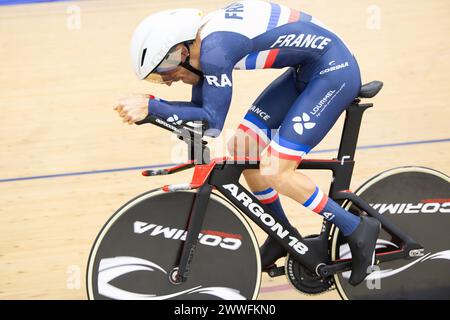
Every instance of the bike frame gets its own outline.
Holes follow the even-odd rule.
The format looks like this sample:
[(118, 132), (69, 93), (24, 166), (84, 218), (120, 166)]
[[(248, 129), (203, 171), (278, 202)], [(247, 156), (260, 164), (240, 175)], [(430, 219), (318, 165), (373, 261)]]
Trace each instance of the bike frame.
[[(351, 259), (330, 261), (329, 243), (332, 230), (332, 224), (324, 219), (320, 234), (316, 237), (303, 238), (297, 230), (278, 218), (268, 207), (263, 204), (249, 191), (238, 182), (243, 170), (259, 168), (259, 161), (255, 159), (238, 159), (226, 158), (209, 160), (209, 150), (203, 140), (201, 132), (189, 129), (188, 133), (158, 118), (151, 116), (145, 121), (177, 133), (188, 145), (190, 162), (168, 169), (142, 172), (147, 176), (170, 174), (195, 167), (193, 178), (191, 184), (163, 186), (166, 192), (190, 189), (198, 189), (192, 209), (188, 225), (187, 234), (176, 271), (176, 278), (180, 283), (187, 279), (190, 265), (195, 253), (196, 245), (203, 222), (210, 196), (213, 189), (217, 190), (246, 216), (254, 222), (266, 233), (284, 247), (294, 259), (311, 271), (324, 278), (329, 277), (337, 273), (351, 270), (352, 264)], [(312, 170), (332, 170), (333, 179), (330, 185), (328, 196), (343, 206), (348, 201), (355, 207), (380, 221), (384, 229), (396, 239), (402, 241), (401, 249), (387, 252), (376, 253), (376, 264), (399, 259), (410, 259), (423, 254), (423, 247), (402, 230), (375, 210), (361, 198), (353, 193), (349, 189), (355, 161), (354, 157), (363, 113), (374, 104), (361, 104), (358, 98), (347, 109), (337, 159), (306, 159), (301, 162), (298, 169)]]

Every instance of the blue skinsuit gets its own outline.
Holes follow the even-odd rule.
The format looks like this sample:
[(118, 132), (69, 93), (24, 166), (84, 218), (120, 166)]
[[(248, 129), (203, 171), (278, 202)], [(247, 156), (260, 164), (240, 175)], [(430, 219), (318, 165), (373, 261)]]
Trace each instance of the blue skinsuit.
[(217, 136), (222, 129), (231, 103), (233, 80), (232, 76), (233, 70), (248, 70), (270, 68), (287, 68), (286, 72), (273, 81), (256, 100), (243, 119), (239, 128), (257, 138), (259, 142), (269, 146), (282, 158), (300, 161), (302, 157), (320, 142), (334, 124), (342, 112), (358, 94), (361, 84), (359, 67), (353, 55), (341, 39), (315, 18), (305, 13), (280, 5), (257, 0), (246, 0), (236, 2), (223, 9), (212, 12), (204, 18), (204, 25), (201, 32), (201, 45), (200, 62), (204, 78), (192, 90), (192, 99), (190, 103), (169, 102), (161, 100), (149, 100), (149, 112), (164, 119), (177, 118), (183, 121), (202, 120), (208, 123), (206, 135)]

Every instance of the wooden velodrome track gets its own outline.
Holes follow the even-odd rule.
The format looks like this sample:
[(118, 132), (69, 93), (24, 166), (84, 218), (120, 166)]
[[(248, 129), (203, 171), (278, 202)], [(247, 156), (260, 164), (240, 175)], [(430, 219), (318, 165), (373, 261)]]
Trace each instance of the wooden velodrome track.
[[(115, 99), (123, 93), (145, 92), (171, 100), (189, 99), (190, 88), (182, 83), (167, 87), (138, 82), (130, 66), (128, 48), (131, 32), (143, 17), (158, 10), (179, 7), (198, 7), (207, 12), (225, 5), (228, 1), (184, 0), (129, 0), (93, 0), (0, 7), (0, 229), (0, 299), (86, 299), (84, 276), (89, 250), (98, 231), (113, 212), (125, 202), (136, 195), (163, 184), (190, 181), (190, 172), (164, 178), (143, 178), (138, 169), (118, 171), (112, 169), (173, 163), (171, 157), (173, 140), (168, 133), (149, 126), (130, 126), (122, 124), (112, 109)], [(365, 113), (359, 145), (372, 147), (359, 149), (352, 185), (354, 189), (376, 173), (395, 166), (412, 165), (428, 166), (450, 174), (449, 127), (450, 107), (448, 103), (450, 73), (449, 0), (420, 0), (302, 1), (280, 0), (279, 2), (312, 14), (330, 26), (349, 44), (359, 61), (365, 83), (375, 79), (384, 81), (385, 87), (373, 101), (376, 106)], [(254, 99), (281, 71), (277, 70), (234, 72), (234, 96), (226, 127), (234, 129)], [(290, 288), (284, 276), (273, 280), (264, 276), (259, 299), (339, 299), (336, 291), (313, 297), (303, 295)], [(282, 198), (289, 217), (303, 234), (318, 233), (321, 220), (292, 201)], [(342, 119), (315, 150), (335, 149), (338, 145)], [(330, 177), (328, 173), (310, 172), (315, 181), (326, 190)], [(324, 152), (310, 157), (333, 157), (335, 152)], [(264, 240), (263, 232), (255, 228), (258, 239)]]

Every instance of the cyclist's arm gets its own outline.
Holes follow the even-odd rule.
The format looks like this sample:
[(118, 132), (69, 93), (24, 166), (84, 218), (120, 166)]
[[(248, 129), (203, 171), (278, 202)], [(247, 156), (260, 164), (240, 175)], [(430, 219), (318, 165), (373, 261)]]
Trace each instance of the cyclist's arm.
[(201, 102), (187, 106), (183, 106), (178, 104), (170, 104), (155, 100), (150, 100), (149, 105), (149, 113), (164, 118), (168, 118), (177, 115), (178, 119), (185, 121), (200, 120), (207, 122), (209, 130), (206, 135), (217, 136), (222, 130), (231, 101), (232, 93), (232, 74), (233, 68), (237, 61), (250, 50), (250, 43), (249, 39), (237, 33), (225, 32), (216, 32), (205, 38), (202, 43), (201, 53), (202, 61), (202, 70), (205, 77), (201, 86), (202, 90), (195, 93), (201, 96)]
[(192, 88), (192, 97), (190, 102), (184, 101), (168, 101), (169, 104), (183, 106), (201, 107), (202, 103), (202, 89), (203, 79), (201, 79), (197, 85), (193, 85)]
[[(156, 100), (149, 100), (149, 114), (155, 115), (162, 118), (167, 119), (176, 115), (178, 119), (184, 122), (195, 121), (201, 121), (207, 124), (207, 129), (209, 129), (206, 135), (213, 136), (218, 136), (223, 127), (226, 115), (227, 114), (231, 99), (231, 87), (230, 90), (222, 90), (221, 98), (219, 101), (217, 98), (208, 100), (208, 94), (205, 94), (205, 100), (203, 104), (197, 105), (190, 103), (174, 104)], [(227, 76), (231, 79), (231, 73)]]

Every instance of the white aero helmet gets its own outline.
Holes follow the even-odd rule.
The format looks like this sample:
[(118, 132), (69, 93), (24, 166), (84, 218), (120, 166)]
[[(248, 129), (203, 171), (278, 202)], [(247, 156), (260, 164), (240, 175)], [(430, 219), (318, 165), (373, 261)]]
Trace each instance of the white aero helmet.
[(173, 10), (162, 11), (149, 16), (142, 21), (136, 29), (132, 37), (130, 53), (134, 70), (139, 79), (146, 79), (152, 72), (157, 71), (161, 72), (168, 71), (175, 65), (178, 66), (181, 62), (181, 49), (174, 52), (169, 52), (173, 47), (182, 42), (194, 40), (200, 27), (203, 14), (199, 9), (177, 9)]

